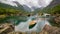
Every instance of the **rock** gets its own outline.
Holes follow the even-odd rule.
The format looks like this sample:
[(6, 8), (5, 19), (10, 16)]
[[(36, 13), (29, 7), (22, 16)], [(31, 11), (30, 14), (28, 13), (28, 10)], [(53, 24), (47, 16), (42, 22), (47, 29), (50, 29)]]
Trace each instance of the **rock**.
[(33, 32), (32, 30), (31, 34), (37, 34), (37, 32)]
[(56, 23), (59, 23), (60, 25), (60, 16), (56, 16), (58, 17), (54, 17), (56, 18), (54, 19)]
[(60, 28), (47, 25), (45, 25), (45, 26), (41, 32), (39, 33), (42, 34), (60, 34)]
[(2, 27), (4, 28), (0, 29), (0, 34), (6, 34), (10, 32), (14, 31), (14, 27), (10, 24), (4, 23), (6, 24), (2, 24), (3, 26)]
[[(37, 32), (32, 31), (30, 34), (60, 34), (60, 28), (52, 26), (46, 25), (45, 26), (42, 31), (37, 33)], [(0, 29), (0, 34), (28, 34), (28, 32), (17, 32), (19, 31), (15, 32), (14, 29), (14, 25), (10, 24), (6, 24), (8, 23), (4, 24), (1, 25), (3, 25), (3, 29)]]

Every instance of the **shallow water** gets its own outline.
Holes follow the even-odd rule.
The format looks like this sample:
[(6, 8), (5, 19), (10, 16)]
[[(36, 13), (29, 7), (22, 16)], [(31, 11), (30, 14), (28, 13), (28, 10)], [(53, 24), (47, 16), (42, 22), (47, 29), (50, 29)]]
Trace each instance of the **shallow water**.
[[(50, 25), (46, 18), (40, 17), (39, 17), (32, 16), (28, 17), (28, 20), (24, 22), (20, 22), (16, 27), (15, 25), (15, 31), (27, 32), (27, 31), (31, 32), (32, 31), (40, 32), (46, 24), (49, 25)], [(32, 28), (30, 30), (29, 25), (29, 23), (33, 20), (37, 21), (36, 22), (36, 25)]]

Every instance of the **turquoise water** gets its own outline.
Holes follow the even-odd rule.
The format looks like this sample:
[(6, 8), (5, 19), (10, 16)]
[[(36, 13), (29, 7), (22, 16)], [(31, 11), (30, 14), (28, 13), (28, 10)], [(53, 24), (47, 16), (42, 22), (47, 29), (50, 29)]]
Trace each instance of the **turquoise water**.
[(4, 22), (13, 23), (14, 25), (18, 25), (20, 22), (24, 22), (27, 21), (27, 17), (25, 16), (8, 16), (5, 18), (0, 19), (0, 22)]
[[(21, 22), (17, 25), (15, 27), (15, 31), (23, 31), (21, 32), (33, 31), (40, 32), (46, 24), (49, 25), (50, 25), (46, 18), (43, 16), (39, 17), (31, 16), (27, 18), (27, 21), (23, 22)], [(30, 26), (29, 23), (33, 20), (37, 21), (36, 22), (36, 24)]]

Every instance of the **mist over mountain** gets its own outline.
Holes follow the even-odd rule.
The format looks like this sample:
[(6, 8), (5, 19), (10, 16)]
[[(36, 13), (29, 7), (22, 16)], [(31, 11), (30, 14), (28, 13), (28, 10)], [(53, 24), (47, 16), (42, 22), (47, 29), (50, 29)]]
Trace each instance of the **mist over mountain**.
[(0, 0), (0, 4), (1, 3), (7, 4), (12, 6), (19, 7), (21, 4), (23, 6), (25, 10), (29, 11), (33, 11), (38, 8), (43, 8), (49, 5), (52, 1), (53, 0)]

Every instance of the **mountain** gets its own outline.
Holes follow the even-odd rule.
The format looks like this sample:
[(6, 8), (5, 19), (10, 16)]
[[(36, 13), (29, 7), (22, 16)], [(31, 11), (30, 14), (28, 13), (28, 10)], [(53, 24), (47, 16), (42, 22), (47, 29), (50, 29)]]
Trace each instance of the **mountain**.
[(4, 3), (1, 3), (0, 1), (0, 7), (7, 8), (15, 9), (20, 10), (24, 10), (23, 6), (18, 4), (17, 2), (18, 7), (9, 5)]
[(22, 5), (23, 6), (25, 10), (29, 11), (33, 11), (38, 8), (43, 8), (49, 5), (52, 1), (53, 0), (0, 0), (0, 2), (6, 4), (17, 7), (19, 8), (20, 6), (18, 5)]
[[(60, 5), (60, 0), (53, 0), (49, 5), (42, 10), (43, 12), (47, 12), (47, 13), (52, 10), (52, 9), (58, 5)], [(54, 10), (55, 10), (55, 9), (54, 8)], [(56, 10), (57, 10), (57, 9), (56, 8)]]
[(60, 0), (53, 0), (50, 4), (50, 5), (47, 6), (49, 7), (53, 7), (59, 4), (60, 4)]
[[(34, 11), (35, 9), (39, 9), (43, 8), (48, 7), (47, 9), (51, 7), (53, 7), (58, 4), (60, 4), (60, 0), (0, 0), (0, 3), (4, 3), (4, 4), (12, 6), (18, 8), (16, 9), (21, 9), (27, 11)], [(5, 7), (6, 7), (6, 6), (5, 5)], [(8, 6), (7, 5), (7, 7), (8, 7)]]

